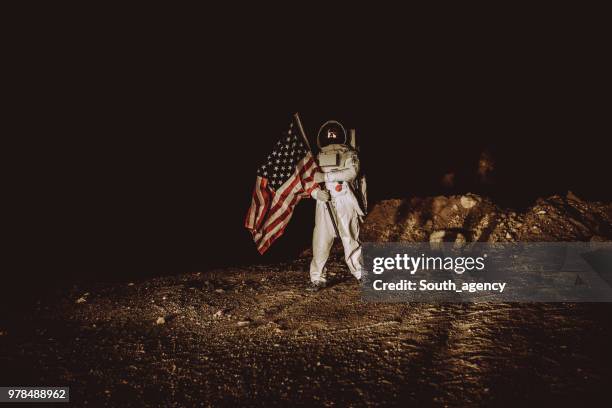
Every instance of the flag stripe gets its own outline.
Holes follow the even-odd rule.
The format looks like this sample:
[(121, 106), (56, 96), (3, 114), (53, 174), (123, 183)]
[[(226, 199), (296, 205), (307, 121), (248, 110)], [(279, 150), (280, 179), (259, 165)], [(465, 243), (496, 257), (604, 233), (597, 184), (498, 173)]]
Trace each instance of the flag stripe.
[(290, 201), (288, 200), (283, 201), (283, 205), (274, 213), (272, 218), (267, 222), (262, 231), (259, 239), (257, 243), (258, 245), (268, 239), (269, 234), (272, 233), (274, 228), (283, 221), (287, 214), (292, 214), (294, 205), (296, 204), (298, 199), (302, 199), (299, 195), (295, 194)]
[[(305, 166), (300, 166), (299, 170), (296, 170), (296, 172), (281, 189), (281, 192), (275, 196), (272, 205), (272, 207), (269, 211), (268, 220), (265, 225), (269, 225), (270, 223), (274, 221), (275, 214), (277, 214), (280, 209), (286, 209), (286, 200), (287, 196), (291, 193), (295, 194), (299, 192), (302, 188), (301, 182), (300, 185), (300, 189), (297, 190), (295, 189), (299, 182), (300, 182), (301, 176), (304, 172), (314, 168), (314, 161), (308, 159)], [(279, 200), (282, 198), (282, 201)]]
[(261, 178), (260, 187), (257, 191), (257, 197), (259, 204), (258, 212), (255, 217), (255, 229), (259, 229), (260, 226), (264, 219), (264, 215), (266, 214), (267, 209), (270, 202), (269, 197), (269, 193), (266, 189), (267, 180), (265, 178)]
[(258, 247), (258, 251), (262, 254), (266, 252), (274, 241), (283, 234), (286, 227), (292, 216), (288, 216), (290, 217), (287, 217), (286, 221), (278, 231), (278, 232), (271, 237), (259, 246)]
[[(294, 212), (290, 211), (286, 213), (285, 217), (282, 218), (280, 223), (271, 231), (266, 235), (265, 239), (263, 239), (257, 244), (258, 250), (262, 253), (283, 233), (286, 226), (289, 222)], [(296, 197), (295, 205), (301, 199)]]
[(276, 194), (272, 203), (272, 207), (269, 211), (273, 213), (277, 210), (279, 203), (283, 204), (282, 203), (292, 191), (297, 183), (301, 181), (301, 175), (310, 168), (314, 165), (314, 161), (307, 157), (302, 160), (306, 160), (306, 162), (302, 164), (298, 165), (298, 167), (292, 176), (279, 190)]
[(295, 206), (303, 196), (297, 194), (304, 189), (303, 188), (300, 175), (307, 171), (313, 172), (315, 168), (314, 161), (309, 161), (307, 166), (297, 171), (289, 185), (292, 190), (285, 190), (284, 195), (288, 197), (290, 192), (292, 197), (290, 200), (282, 200), (274, 209), (270, 211), (270, 216), (263, 229), (256, 239), (256, 243), (258, 246), (262, 246), (271, 239), (275, 240), (279, 235), (274, 234), (282, 227), (287, 224)]
[(252, 197), (250, 209), (249, 208), (245, 222), (245, 227), (250, 230), (257, 229), (263, 220), (265, 215), (266, 210), (270, 201), (270, 193), (266, 190), (267, 183), (267, 179), (258, 176), (256, 182)]
[(255, 225), (255, 221), (258, 213), (260, 210), (261, 206), (257, 198), (258, 191), (260, 187), (261, 181), (258, 175), (256, 182), (253, 192), (251, 200), (251, 205), (247, 213), (247, 216), (245, 222), (245, 227), (249, 229), (253, 229)]
[(273, 241), (281, 235), (292, 216), (294, 207), (302, 198), (300, 195), (294, 195), (289, 205), (289, 208), (278, 216), (275, 220), (273, 224), (268, 226), (264, 232), (265, 235), (256, 243), (259, 249), (264, 247), (267, 249)]
[(245, 227), (251, 231), (256, 247), (261, 254), (267, 251), (274, 241), (282, 235), (292, 216), (296, 205), (303, 198), (310, 195), (313, 190), (319, 185), (314, 182), (314, 173), (319, 169), (307, 144), (300, 133), (299, 127), (292, 123), (287, 133), (278, 140), (272, 152), (267, 156), (267, 160), (259, 167), (250, 205), (245, 220)]

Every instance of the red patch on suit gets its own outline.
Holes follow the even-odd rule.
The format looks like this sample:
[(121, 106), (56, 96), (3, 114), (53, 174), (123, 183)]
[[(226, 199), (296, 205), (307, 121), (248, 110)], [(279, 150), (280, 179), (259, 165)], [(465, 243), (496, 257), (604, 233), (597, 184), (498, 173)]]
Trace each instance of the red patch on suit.
[(338, 184), (335, 186), (335, 190), (338, 192), (342, 191), (342, 184)]

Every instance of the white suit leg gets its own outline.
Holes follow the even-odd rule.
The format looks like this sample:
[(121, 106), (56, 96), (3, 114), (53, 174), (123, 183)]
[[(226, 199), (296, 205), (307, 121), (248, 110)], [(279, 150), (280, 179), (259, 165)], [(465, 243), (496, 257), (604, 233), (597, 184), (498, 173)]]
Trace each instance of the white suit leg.
[(345, 260), (349, 269), (355, 278), (360, 279), (363, 267), (361, 253), (361, 244), (359, 240), (359, 230), (360, 228), (359, 217), (354, 207), (352, 202), (339, 199), (335, 206), (338, 220), (338, 226), (344, 250)]
[(316, 206), (315, 221), (315, 225), (313, 235), (313, 258), (310, 265), (310, 278), (313, 283), (321, 281), (325, 281), (325, 265), (329, 255), (335, 236), (335, 231), (330, 219), (325, 203), (321, 202), (317, 202)]

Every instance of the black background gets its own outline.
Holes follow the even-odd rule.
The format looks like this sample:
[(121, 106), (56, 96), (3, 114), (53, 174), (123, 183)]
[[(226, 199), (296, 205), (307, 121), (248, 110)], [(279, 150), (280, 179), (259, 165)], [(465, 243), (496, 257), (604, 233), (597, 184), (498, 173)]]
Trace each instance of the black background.
[[(307, 55), (308, 47), (294, 44), (281, 51), (263, 50), (261, 42), (248, 42), (248, 37), (229, 44), (204, 35), (185, 42), (137, 34), (122, 38), (97, 38), (75, 44), (75, 33), (66, 33), (70, 46), (57, 39), (37, 38), (37, 48), (26, 50), (31, 59), (16, 66), (20, 70), (19, 91), (11, 98), (19, 128), (4, 153), (11, 162), (8, 172), (10, 195), (17, 206), (9, 213), (17, 228), (11, 231), (11, 252), (18, 261), (11, 274), (17, 288), (68, 281), (129, 279), (253, 262), (270, 262), (293, 257), (309, 244), (313, 223), (313, 201), (301, 203), (287, 231), (265, 256), (259, 256), (243, 224), (254, 182), (256, 169), (296, 112), (300, 112), (311, 140), (322, 122), (337, 118), (348, 128), (356, 128), (360, 140), (362, 166), (367, 173), (372, 200), (471, 191), (488, 195), (501, 204), (522, 209), (539, 197), (571, 190), (588, 199), (611, 200), (609, 184), (609, 114), (605, 100), (610, 96), (601, 54), (581, 44), (537, 45), (531, 48), (497, 46), (471, 49), (456, 48), (452, 54), (437, 45), (420, 44), (426, 55), (380, 42), (373, 56), (356, 47), (326, 45)], [(497, 163), (497, 183), (484, 191), (474, 180), (478, 156), (486, 147), (494, 152)], [(458, 183), (453, 191), (443, 190), (439, 178), (449, 170), (458, 173)]]

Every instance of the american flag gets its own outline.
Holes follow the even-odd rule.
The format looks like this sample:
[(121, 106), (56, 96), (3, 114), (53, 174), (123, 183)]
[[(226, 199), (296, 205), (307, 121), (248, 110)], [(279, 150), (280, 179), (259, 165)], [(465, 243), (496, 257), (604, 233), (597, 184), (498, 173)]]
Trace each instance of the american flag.
[(313, 177), (318, 167), (307, 144), (297, 114), (294, 118), (288, 130), (278, 141), (273, 150), (262, 165), (257, 169), (257, 178), (252, 197), (251, 205), (246, 216), (245, 227), (250, 230), (257, 248), (261, 255), (267, 251), (274, 241), (282, 235), (292, 216), (296, 204), (303, 198), (308, 196), (317, 186)]

